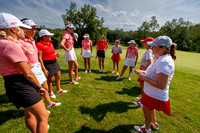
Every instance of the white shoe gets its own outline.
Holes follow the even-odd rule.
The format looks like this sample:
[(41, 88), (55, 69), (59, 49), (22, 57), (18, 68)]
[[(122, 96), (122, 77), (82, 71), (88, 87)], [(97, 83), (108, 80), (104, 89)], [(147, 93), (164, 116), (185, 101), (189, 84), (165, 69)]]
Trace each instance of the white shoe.
[(148, 131), (145, 127), (145, 125), (141, 126), (134, 126), (134, 128), (137, 132), (142, 133), (151, 133), (151, 129), (149, 130)]
[(53, 92), (53, 91), (49, 93), (50, 97), (55, 99), (56, 97), (54, 93)]
[(101, 68), (99, 72), (102, 72)]
[(129, 77), (128, 80), (131, 80), (131, 77)]
[(104, 68), (102, 72), (105, 73)]
[(115, 73), (115, 71), (112, 71), (112, 73)]
[(135, 98), (140, 102), (140, 98), (138, 97)]
[(49, 108), (55, 106), (60, 106), (62, 104), (60, 102), (56, 103), (55, 102), (51, 102), (51, 104), (47, 104), (47, 108)]
[(48, 123), (47, 128), (48, 131), (50, 127)]
[(117, 72), (116, 75), (119, 75), (119, 72)]
[(137, 102), (133, 101), (133, 105), (134, 104), (138, 107), (143, 107), (143, 104), (141, 102)]
[(77, 82), (73, 81), (71, 82), (69, 83), (71, 84), (80, 84)]
[(91, 70), (89, 70), (89, 73), (91, 73)]
[(72, 70), (72, 74), (75, 74), (74, 70), (73, 72)]
[(47, 111), (50, 115), (51, 112), (48, 110)]
[(79, 80), (80, 78), (81, 80), (81, 77), (77, 77), (76, 79), (75, 77), (75, 81)]
[(119, 80), (123, 78), (122, 77), (119, 77), (115, 80)]
[(61, 90), (57, 90), (56, 93), (66, 93), (67, 91), (68, 90), (64, 90), (60, 89)]
[(88, 73), (86, 68), (85, 73)]

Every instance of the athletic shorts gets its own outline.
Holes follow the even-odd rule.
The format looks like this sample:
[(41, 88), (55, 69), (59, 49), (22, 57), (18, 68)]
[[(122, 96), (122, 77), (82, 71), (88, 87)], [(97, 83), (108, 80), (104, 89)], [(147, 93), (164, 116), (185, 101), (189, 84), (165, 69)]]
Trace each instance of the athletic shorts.
[(76, 55), (73, 47), (70, 51), (65, 51), (65, 61), (73, 61), (77, 60)]
[(124, 65), (127, 66), (131, 67), (135, 67), (135, 58), (126, 58)]
[(31, 64), (31, 69), (34, 74), (41, 85), (46, 81), (46, 78), (42, 70), (41, 64), (39, 62), (37, 63)]
[(56, 59), (52, 60), (43, 60), (44, 65), (47, 70), (49, 73), (49, 75), (53, 75), (57, 73), (59, 70), (60, 72), (60, 67)]
[(156, 109), (158, 111), (162, 111), (166, 114), (170, 116), (171, 111), (170, 107), (170, 103), (168, 99), (168, 101), (162, 101), (149, 96), (148, 95), (144, 93), (144, 96), (140, 99), (141, 103), (147, 107), (150, 111), (154, 109)]
[(35, 86), (27, 80), (24, 76), (25, 75), (19, 74), (15, 74), (13, 75), (5, 76), (3, 77), (5, 82), (6, 95), (17, 108), (18, 110), (21, 107), (25, 108), (28, 107), (32, 106), (40, 101), (41, 101), (42, 98), (38, 92)]
[(97, 55), (98, 57), (105, 58), (105, 50), (97, 50)]
[(91, 51), (89, 50), (83, 50), (82, 53), (83, 58), (91, 58), (92, 56)]
[(111, 58), (113, 60), (120, 61), (121, 59), (120, 54), (113, 54)]

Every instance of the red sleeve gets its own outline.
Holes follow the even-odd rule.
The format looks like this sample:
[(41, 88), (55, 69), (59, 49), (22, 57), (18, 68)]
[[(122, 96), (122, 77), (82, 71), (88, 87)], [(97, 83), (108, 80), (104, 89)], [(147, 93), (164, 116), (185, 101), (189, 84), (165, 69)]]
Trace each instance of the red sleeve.
[(42, 52), (42, 45), (39, 41), (36, 45), (36, 46), (38, 50), (38, 52)]
[(84, 40), (82, 40), (82, 46), (84, 46)]

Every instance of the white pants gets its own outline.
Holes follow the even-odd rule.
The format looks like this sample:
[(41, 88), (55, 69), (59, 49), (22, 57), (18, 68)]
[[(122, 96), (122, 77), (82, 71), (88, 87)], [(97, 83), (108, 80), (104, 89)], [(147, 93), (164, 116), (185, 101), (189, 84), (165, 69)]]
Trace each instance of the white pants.
[(124, 65), (127, 66), (131, 67), (135, 67), (135, 58), (126, 58)]
[(31, 64), (31, 69), (34, 74), (41, 85), (45, 82), (43, 81), (46, 81), (46, 78), (42, 70), (41, 64), (39, 62), (37, 63)]
[(76, 55), (73, 47), (70, 51), (65, 51), (65, 61), (73, 61), (77, 60)]

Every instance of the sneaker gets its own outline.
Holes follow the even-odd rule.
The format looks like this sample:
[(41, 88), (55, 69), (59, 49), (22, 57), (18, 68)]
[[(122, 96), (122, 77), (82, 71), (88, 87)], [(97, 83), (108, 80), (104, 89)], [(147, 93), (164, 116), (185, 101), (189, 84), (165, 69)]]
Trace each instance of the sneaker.
[(74, 70), (73, 72), (72, 70), (72, 74), (75, 74)]
[(134, 104), (139, 107), (143, 107), (143, 104), (141, 102), (137, 102), (133, 101), (133, 105)]
[(47, 108), (49, 108), (55, 106), (60, 106), (61, 104), (59, 101), (58, 103), (52, 102), (51, 104), (47, 104)]
[(134, 126), (134, 128), (137, 132), (142, 133), (151, 133), (151, 129), (149, 130), (146, 129), (144, 125), (142, 126)]
[(50, 115), (51, 112), (48, 110), (47, 111)]
[(119, 72), (117, 72), (116, 75), (119, 75)]
[(151, 128), (155, 130), (158, 130), (159, 128), (158, 124), (156, 123), (151, 123)]
[(131, 77), (129, 77), (128, 80), (131, 80)]
[(99, 72), (102, 72), (101, 68)]
[(115, 80), (119, 80), (123, 78), (122, 77), (119, 77)]
[(52, 98), (56, 98), (56, 97), (53, 92), (53, 91), (49, 93), (50, 97)]
[(88, 73), (86, 68), (85, 73)]
[(135, 98), (140, 102), (140, 98), (138, 97)]
[(79, 80), (80, 78), (81, 80), (81, 77), (77, 77), (76, 79), (75, 77), (75, 81)]
[(49, 130), (49, 126), (50, 127), (48, 123), (47, 128), (47, 130)]
[(115, 71), (112, 71), (112, 73), (115, 73)]
[(61, 90), (57, 90), (56, 93), (66, 93), (67, 91), (68, 90), (64, 90), (60, 89)]
[(70, 84), (80, 84), (78, 82), (72, 81), (71, 80)]
[(102, 72), (105, 73), (104, 68)]
[(91, 70), (89, 70), (89, 73), (91, 73)]

